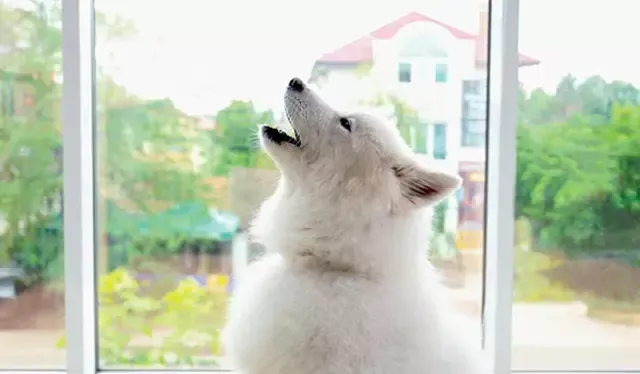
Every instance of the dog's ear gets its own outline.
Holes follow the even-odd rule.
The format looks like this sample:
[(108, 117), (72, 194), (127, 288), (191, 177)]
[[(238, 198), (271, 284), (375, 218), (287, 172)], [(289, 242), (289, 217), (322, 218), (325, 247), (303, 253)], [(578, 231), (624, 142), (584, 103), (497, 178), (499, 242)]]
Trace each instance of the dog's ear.
[(458, 189), (461, 183), (461, 179), (459, 176), (439, 171), (430, 170), (414, 162), (409, 162), (395, 165), (392, 169), (399, 182), (400, 190), (405, 200), (413, 206), (420, 207), (428, 205), (432, 205), (442, 200), (454, 191)]

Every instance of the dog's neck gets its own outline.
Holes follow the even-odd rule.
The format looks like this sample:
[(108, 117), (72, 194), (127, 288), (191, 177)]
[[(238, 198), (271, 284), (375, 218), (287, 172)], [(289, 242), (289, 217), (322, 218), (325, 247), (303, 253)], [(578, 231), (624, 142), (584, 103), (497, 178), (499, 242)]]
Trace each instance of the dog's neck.
[(330, 273), (340, 276), (361, 276), (378, 279), (416, 276), (421, 262), (426, 262), (428, 247), (429, 221), (422, 212), (412, 212), (405, 216), (382, 215), (365, 217), (336, 213), (327, 216), (328, 209), (317, 212), (298, 206), (291, 205), (276, 200), (273, 205), (266, 204), (254, 224), (253, 232), (255, 240), (265, 245), (268, 252), (280, 254), (291, 266), (307, 271), (322, 273)]

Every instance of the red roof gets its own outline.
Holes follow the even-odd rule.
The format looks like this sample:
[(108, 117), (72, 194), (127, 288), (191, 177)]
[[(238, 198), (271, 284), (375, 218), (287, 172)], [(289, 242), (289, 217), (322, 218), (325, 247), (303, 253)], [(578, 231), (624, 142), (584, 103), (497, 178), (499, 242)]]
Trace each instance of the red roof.
[[(476, 44), (476, 59), (478, 64), (486, 64), (486, 44), (480, 36), (469, 33), (436, 20), (416, 12), (412, 12), (373, 31), (368, 35), (362, 37), (320, 57), (317, 62), (324, 63), (341, 63), (345, 64), (370, 62), (373, 60), (372, 49), (373, 40), (387, 40), (392, 38), (401, 28), (415, 22), (429, 22), (440, 26), (446, 29), (455, 37), (462, 40), (473, 40)], [(521, 66), (534, 65), (541, 63), (537, 59), (521, 54), (519, 56)]]

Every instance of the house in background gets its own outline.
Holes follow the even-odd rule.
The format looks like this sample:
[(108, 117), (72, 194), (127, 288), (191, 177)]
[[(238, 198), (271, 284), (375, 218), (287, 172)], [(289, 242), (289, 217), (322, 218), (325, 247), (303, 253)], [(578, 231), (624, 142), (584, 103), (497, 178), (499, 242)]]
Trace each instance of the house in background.
[[(314, 64), (309, 81), (320, 91), (338, 102), (348, 102), (350, 98), (366, 96), (373, 87), (382, 87), (387, 93), (399, 98), (418, 113), (419, 122), (411, 132), (411, 145), (419, 156), (431, 164), (451, 170), (457, 170), (463, 178), (463, 188), (450, 201), (445, 226), (451, 231), (458, 231), (458, 248), (478, 249), (482, 247), (486, 117), (488, 15), (487, 6), (481, 6), (478, 13), (478, 33), (469, 33), (419, 13), (411, 12), (383, 26), (360, 38), (321, 56)], [(538, 60), (521, 54), (518, 61), (521, 67), (540, 64)], [(386, 107), (381, 113), (393, 121), (394, 113)], [(372, 84), (362, 84), (363, 70)]]

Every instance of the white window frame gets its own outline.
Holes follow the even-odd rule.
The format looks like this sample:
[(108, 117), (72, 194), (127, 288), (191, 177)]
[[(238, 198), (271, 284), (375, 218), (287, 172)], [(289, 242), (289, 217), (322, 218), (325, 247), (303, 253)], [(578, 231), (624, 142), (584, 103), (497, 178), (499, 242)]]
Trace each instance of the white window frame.
[(98, 367), (97, 355), (96, 296), (95, 229), (95, 216), (94, 129), (94, 24), (93, 20), (94, 4), (92, 0), (62, 0), (63, 58), (63, 95), (62, 102), (63, 124), (64, 233), (66, 333), (67, 361), (67, 373), (80, 374), (95, 374)]
[(489, 4), (489, 50), (487, 138), (486, 145), (487, 170), (485, 204), (485, 219), (483, 317), (483, 345), (493, 374), (511, 374), (513, 281), (514, 209), (516, 173), (516, 138), (518, 75), (518, 34), (519, 0), (491, 0)]
[[(64, 80), (63, 111), (64, 129), (63, 134), (64, 156), (64, 222), (67, 349), (67, 369), (48, 373), (93, 374), (98, 372), (96, 317), (95, 211), (94, 90), (93, 15), (94, 5), (92, 0), (63, 0), (63, 34)], [(487, 201), (487, 215), (485, 231), (486, 244), (483, 319), (483, 344), (494, 374), (506, 374), (511, 372), (511, 321), (513, 266), (513, 222), (515, 167), (515, 136), (517, 84), (518, 0), (491, 0), (490, 13), (490, 66), (489, 105)], [(124, 373), (168, 374), (172, 371), (118, 371)], [(189, 373), (209, 373), (214, 370), (194, 370)]]

